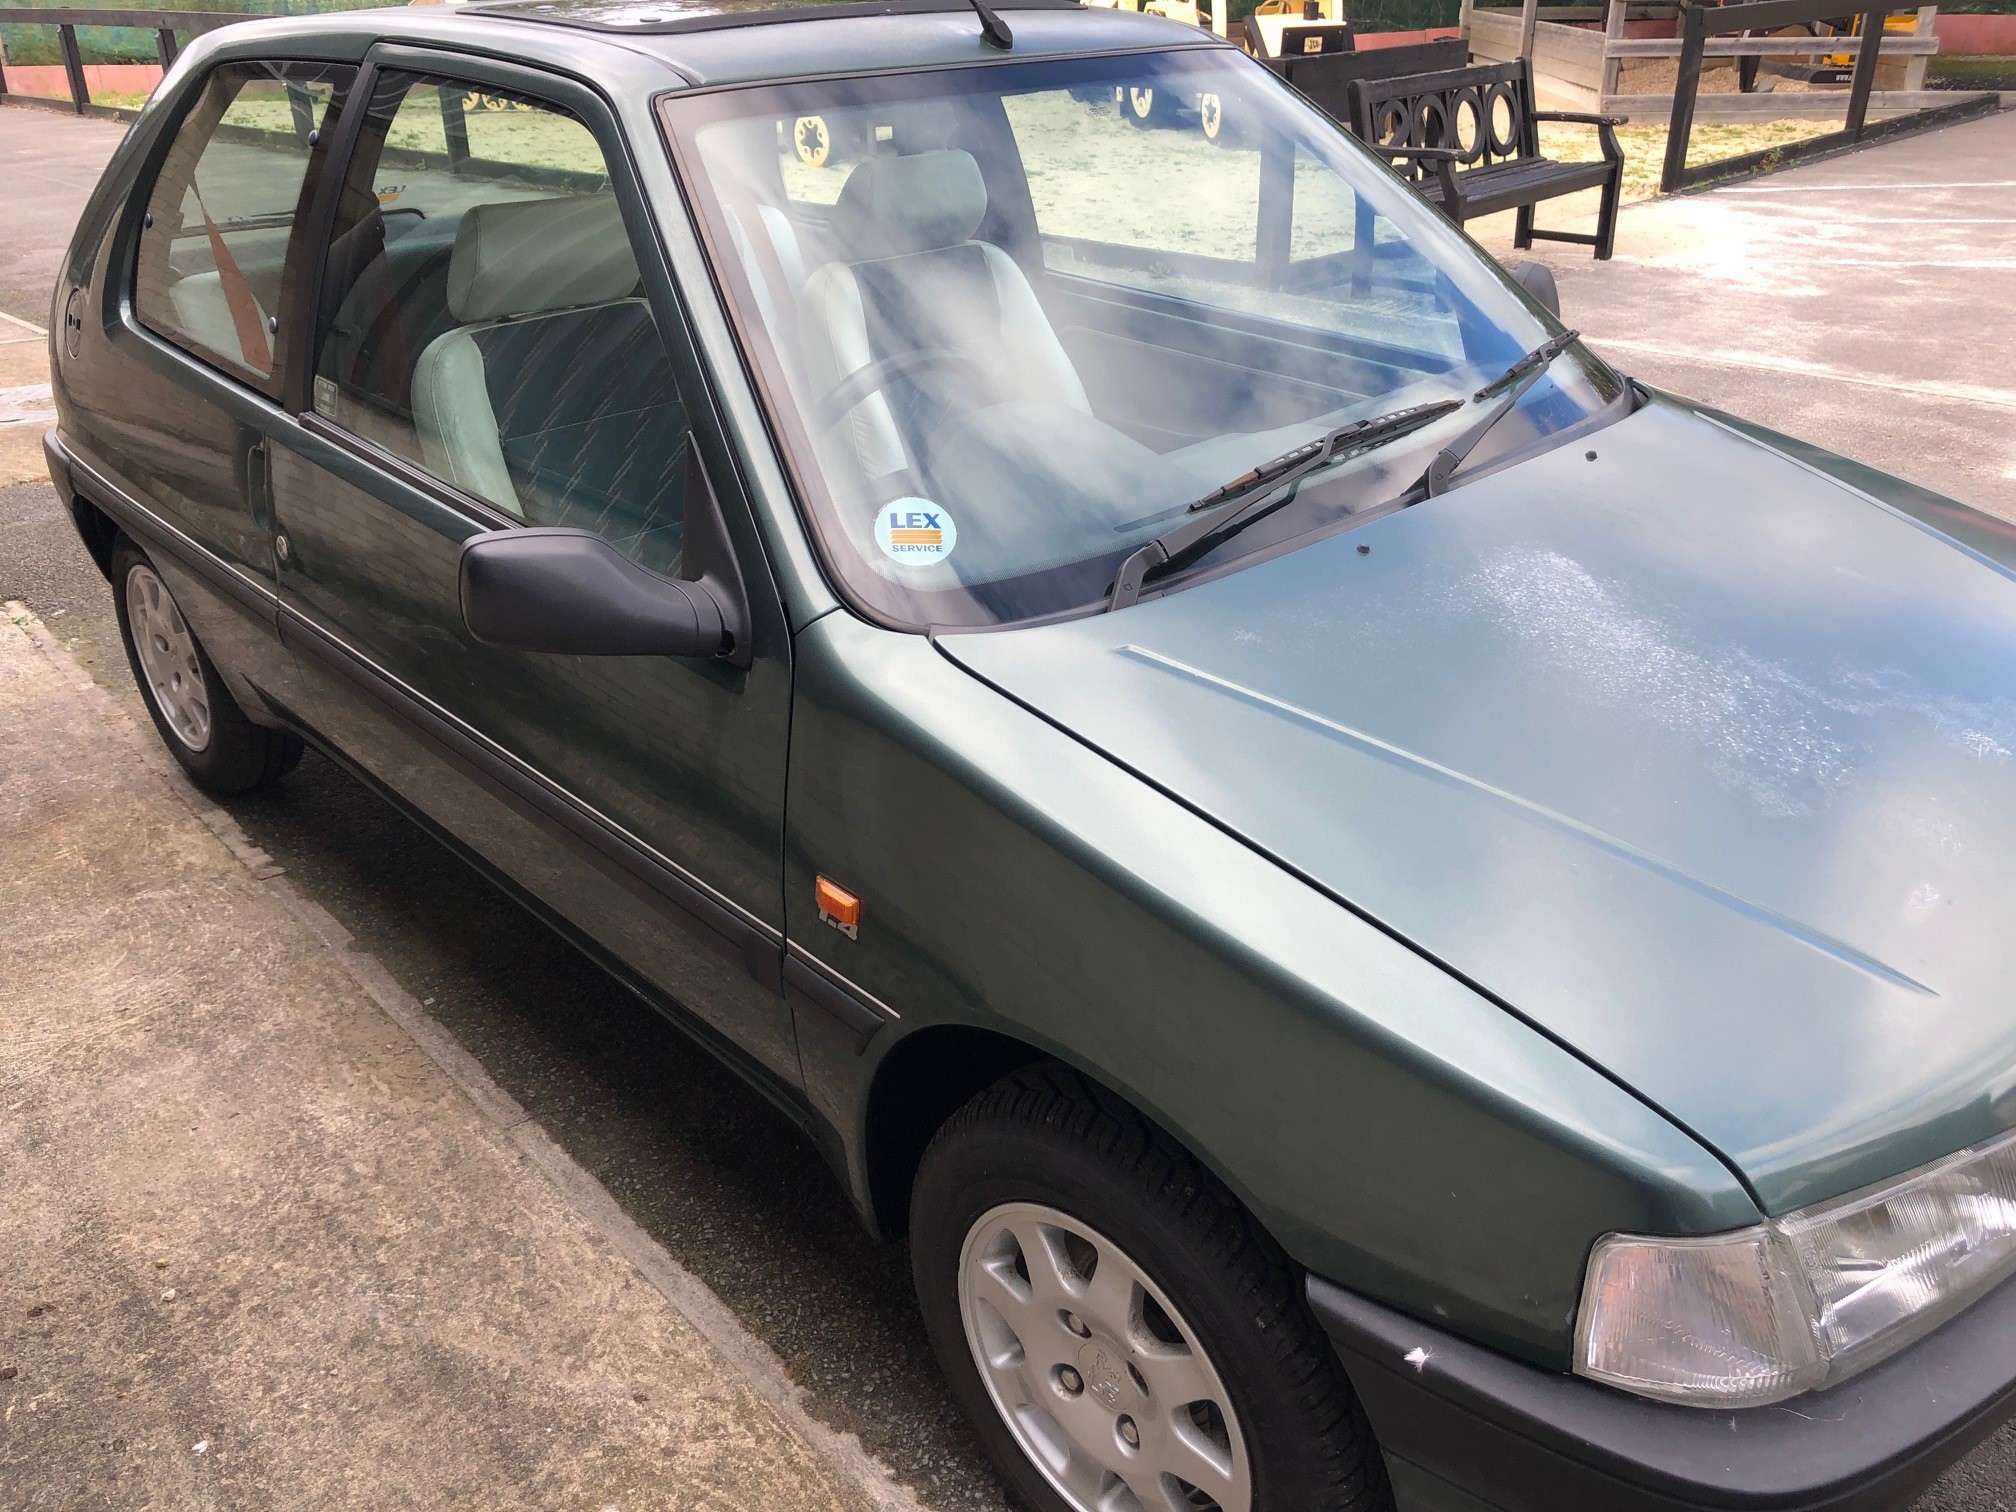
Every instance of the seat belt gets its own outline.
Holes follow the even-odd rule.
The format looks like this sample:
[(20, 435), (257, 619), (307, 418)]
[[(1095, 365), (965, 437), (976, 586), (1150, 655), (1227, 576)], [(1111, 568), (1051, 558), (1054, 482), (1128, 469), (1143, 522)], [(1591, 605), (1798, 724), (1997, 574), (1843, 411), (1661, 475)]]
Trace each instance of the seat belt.
[(204, 203), (200, 190), (192, 176), (190, 186), (201, 214), (224, 296), (245, 365), (269, 377), (272, 370), (272, 354), (266, 321), (253, 290), (235, 260)]

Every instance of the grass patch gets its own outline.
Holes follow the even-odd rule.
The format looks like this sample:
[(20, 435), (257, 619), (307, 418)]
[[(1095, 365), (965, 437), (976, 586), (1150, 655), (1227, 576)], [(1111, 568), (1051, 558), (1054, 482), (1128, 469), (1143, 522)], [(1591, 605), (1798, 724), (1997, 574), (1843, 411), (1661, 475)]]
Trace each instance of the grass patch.
[[(1793, 144), (1838, 129), (1834, 122), (1796, 119), (1763, 122), (1695, 123), (1690, 142), (1689, 161), (1694, 166), (1735, 156)], [(1657, 197), (1669, 133), (1665, 121), (1653, 124), (1633, 123), (1617, 129), (1617, 137), (1625, 155), (1623, 198), (1626, 203)], [(1541, 127), (1542, 151), (1560, 161), (1597, 160), (1601, 155), (1597, 133), (1593, 128), (1546, 124)]]

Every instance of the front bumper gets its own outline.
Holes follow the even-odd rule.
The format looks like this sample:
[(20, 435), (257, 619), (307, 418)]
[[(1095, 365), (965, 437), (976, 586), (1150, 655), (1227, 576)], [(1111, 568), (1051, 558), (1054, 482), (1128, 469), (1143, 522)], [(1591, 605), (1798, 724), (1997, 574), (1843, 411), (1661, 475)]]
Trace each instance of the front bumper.
[(1307, 1294), (1363, 1402), (1392, 1472), (1401, 1512), (1688, 1512), (1698, 1509), (1776, 1509), (1791, 1512), (1897, 1512), (2016, 1410), (2016, 1281), (2005, 1284), (1915, 1346), (1830, 1390), (1767, 1407), (1712, 1411), (1663, 1404), (1520, 1362), (1380, 1306), (1323, 1280), (1310, 1278)]

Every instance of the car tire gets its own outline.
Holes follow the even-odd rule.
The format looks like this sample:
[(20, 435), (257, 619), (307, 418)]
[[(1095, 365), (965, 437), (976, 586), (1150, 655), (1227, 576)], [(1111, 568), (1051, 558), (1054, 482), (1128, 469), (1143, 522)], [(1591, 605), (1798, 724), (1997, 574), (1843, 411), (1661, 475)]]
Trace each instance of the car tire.
[(121, 537), (113, 551), (111, 573), (118, 624), (136, 684), (163, 743), (198, 786), (216, 795), (240, 794), (275, 782), (298, 764), (304, 748), (298, 737), (252, 723), (234, 699), (149, 558), (130, 538)]
[(1226, 1512), (1379, 1512), (1394, 1505), (1384, 1463), (1356, 1395), (1307, 1304), (1297, 1269), (1229, 1192), (1188, 1153), (1126, 1105), (1068, 1069), (1046, 1063), (1020, 1070), (973, 1098), (934, 1136), (915, 1178), (911, 1216), (912, 1264), (927, 1331), (955, 1394), (1012, 1487), (1039, 1512), (1079, 1512), (1128, 1502), (1116, 1480), (1153, 1512), (1218, 1505)]

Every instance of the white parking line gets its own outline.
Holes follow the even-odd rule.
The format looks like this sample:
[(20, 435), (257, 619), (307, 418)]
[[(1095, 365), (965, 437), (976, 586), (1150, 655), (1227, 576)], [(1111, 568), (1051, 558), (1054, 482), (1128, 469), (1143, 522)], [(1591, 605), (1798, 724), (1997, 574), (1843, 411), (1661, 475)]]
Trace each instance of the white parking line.
[(1731, 186), (1717, 191), (1724, 194), (1857, 193), (1907, 190), (1914, 191), (1939, 191), (1969, 189), (2016, 189), (2016, 181), (1987, 181), (1981, 182), (1871, 184), (1860, 183), (1813, 185), (1804, 184)]
[(1592, 333), (1587, 338), (1597, 348), (1640, 353), (1682, 361), (1771, 372), (1977, 405), (2016, 410), (2016, 392), (1973, 385), (1897, 379), (1845, 371), (1816, 363), (1752, 353), (1692, 350), (1659, 343), (1607, 337)]
[[(2016, 217), (1938, 217), (1913, 215), (1909, 223), (1911, 227), (1957, 225), (1999, 225), (2016, 224)], [(1890, 229), (1898, 227), (1896, 215), (1858, 216), (1843, 215), (1829, 211), (1825, 221), (1829, 228), (1839, 225), (1857, 225), (1880, 226)], [(1803, 217), (1811, 212), (1805, 209), (1787, 206), (1788, 214)]]

